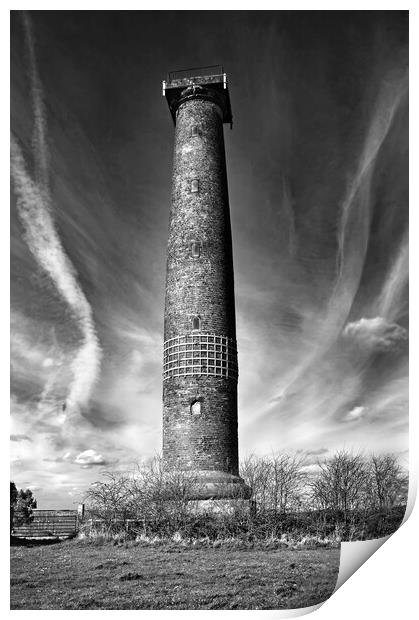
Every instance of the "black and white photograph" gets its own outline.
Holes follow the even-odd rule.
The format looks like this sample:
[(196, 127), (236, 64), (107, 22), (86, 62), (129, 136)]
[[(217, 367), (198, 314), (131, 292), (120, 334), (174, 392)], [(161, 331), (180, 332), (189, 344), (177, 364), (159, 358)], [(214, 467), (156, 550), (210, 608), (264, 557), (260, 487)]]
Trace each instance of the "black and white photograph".
[(313, 610), (333, 594), (338, 580), (342, 543), (378, 540), (396, 532), (405, 517), (409, 486), (409, 300), (408, 295), (409, 235), (409, 10), (89, 10), (10, 10), (10, 413), (10, 609), (15, 610)]

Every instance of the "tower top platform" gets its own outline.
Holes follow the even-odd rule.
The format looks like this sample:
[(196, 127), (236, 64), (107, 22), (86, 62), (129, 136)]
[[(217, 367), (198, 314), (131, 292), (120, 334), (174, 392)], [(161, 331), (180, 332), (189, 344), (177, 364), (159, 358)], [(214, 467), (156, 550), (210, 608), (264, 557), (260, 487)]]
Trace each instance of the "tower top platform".
[(174, 124), (176, 124), (176, 112), (180, 104), (189, 99), (197, 98), (206, 99), (214, 99), (221, 108), (223, 115), (223, 123), (229, 123), (232, 127), (232, 115), (231, 106), (227, 82), (227, 76), (221, 64), (212, 66), (188, 69), (168, 73), (168, 79), (163, 81), (163, 95), (167, 100)]

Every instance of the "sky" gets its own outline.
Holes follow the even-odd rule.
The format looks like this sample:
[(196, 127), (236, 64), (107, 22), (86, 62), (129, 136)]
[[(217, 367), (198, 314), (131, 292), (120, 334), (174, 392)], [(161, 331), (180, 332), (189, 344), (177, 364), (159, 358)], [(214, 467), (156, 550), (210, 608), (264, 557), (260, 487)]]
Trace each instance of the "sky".
[(228, 74), (234, 128), (224, 127), (232, 225), (239, 365), (239, 455), (300, 452), (309, 460), (328, 456), (341, 448), (368, 453), (396, 452), (407, 465), (408, 431), (408, 24), (407, 11), (339, 12), (37, 11), (12, 13), (11, 19), (11, 475), (18, 487), (32, 488), (42, 508), (70, 508), (81, 499), (87, 486), (108, 469), (125, 470), (161, 451), (163, 318), (165, 275), (174, 127), (160, 84), (169, 71), (221, 63)]

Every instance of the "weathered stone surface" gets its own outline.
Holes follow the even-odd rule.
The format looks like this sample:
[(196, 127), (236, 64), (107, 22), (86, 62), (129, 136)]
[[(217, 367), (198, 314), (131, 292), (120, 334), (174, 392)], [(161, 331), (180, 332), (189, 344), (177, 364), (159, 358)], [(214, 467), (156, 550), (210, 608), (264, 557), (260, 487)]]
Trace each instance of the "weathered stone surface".
[(254, 514), (255, 508), (251, 500), (238, 498), (230, 499), (221, 499), (197, 500), (189, 502), (188, 509), (191, 514), (210, 514), (215, 516), (219, 515), (221, 516), (231, 514), (237, 514), (238, 509), (243, 515), (248, 514)]
[[(234, 289), (231, 235), (222, 121), (217, 106), (211, 102), (197, 99), (185, 102), (179, 109), (177, 116), (172, 187), (172, 202), (169, 231), (166, 292), (165, 325), (165, 340), (174, 336), (191, 332), (191, 322), (194, 315), (201, 316), (201, 332), (223, 335), (236, 339), (235, 322)], [(192, 258), (190, 246), (193, 240), (204, 245), (199, 258)], [(190, 192), (193, 179), (198, 181), (199, 192)], [(192, 128), (197, 126), (199, 133), (192, 137)]]
[[(223, 471), (238, 474), (237, 403), (237, 389), (234, 381), (220, 377), (200, 376), (198, 377), (181, 377), (165, 380), (163, 388), (163, 452), (165, 461), (172, 468)], [(200, 415), (194, 415), (190, 407), (197, 397), (201, 399)]]
[[(223, 130), (222, 111), (214, 101), (197, 97), (184, 100), (177, 109), (168, 250), (164, 331), (164, 340), (196, 333), (223, 336), (230, 339), (230, 352), (236, 359), (234, 286), (231, 234)], [(209, 373), (170, 377), (166, 371), (163, 387), (163, 459), (169, 468), (238, 475), (237, 398), (237, 375), (213, 376)], [(212, 485), (201, 497), (226, 496), (226, 485), (215, 485), (203, 476), (203, 484)], [(166, 367), (169, 358), (166, 352)]]

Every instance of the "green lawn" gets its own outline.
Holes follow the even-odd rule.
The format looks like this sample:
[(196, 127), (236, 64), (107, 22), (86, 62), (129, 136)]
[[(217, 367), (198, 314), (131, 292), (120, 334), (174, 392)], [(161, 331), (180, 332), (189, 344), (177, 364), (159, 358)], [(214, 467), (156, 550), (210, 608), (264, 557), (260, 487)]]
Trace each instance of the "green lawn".
[(338, 574), (340, 549), (294, 550), (268, 550), (213, 548), (200, 548), (136, 546), (122, 546), (82, 544), (76, 541), (67, 541), (55, 545), (11, 548), (11, 609), (274, 609), (302, 607), (313, 605), (327, 599), (334, 589)]

